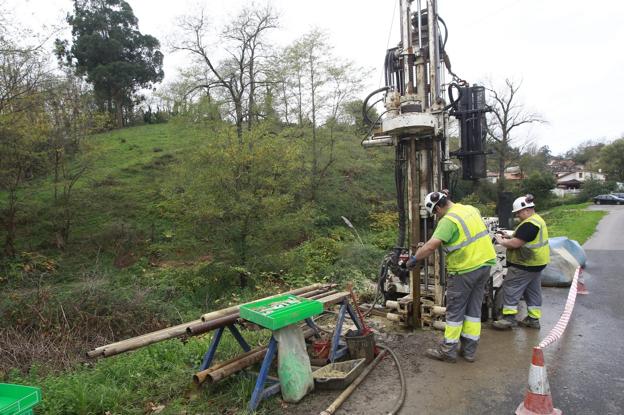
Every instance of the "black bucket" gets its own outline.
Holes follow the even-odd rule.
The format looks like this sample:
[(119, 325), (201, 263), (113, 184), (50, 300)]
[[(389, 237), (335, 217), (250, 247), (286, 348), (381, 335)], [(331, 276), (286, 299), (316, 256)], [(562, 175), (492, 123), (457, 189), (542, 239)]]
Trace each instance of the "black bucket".
[(357, 332), (350, 331), (346, 333), (345, 337), (349, 354), (351, 359), (366, 359), (366, 363), (370, 363), (374, 359), (375, 343), (374, 333), (370, 332), (364, 336), (357, 335)]

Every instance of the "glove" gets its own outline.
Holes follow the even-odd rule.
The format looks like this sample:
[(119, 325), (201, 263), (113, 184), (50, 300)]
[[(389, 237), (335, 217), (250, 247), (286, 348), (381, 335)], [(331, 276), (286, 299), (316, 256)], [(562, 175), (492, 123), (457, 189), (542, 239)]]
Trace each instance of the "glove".
[(406, 261), (406, 266), (408, 269), (412, 269), (413, 268), (417, 265), (418, 261), (415, 256), (411, 256), (407, 262)]

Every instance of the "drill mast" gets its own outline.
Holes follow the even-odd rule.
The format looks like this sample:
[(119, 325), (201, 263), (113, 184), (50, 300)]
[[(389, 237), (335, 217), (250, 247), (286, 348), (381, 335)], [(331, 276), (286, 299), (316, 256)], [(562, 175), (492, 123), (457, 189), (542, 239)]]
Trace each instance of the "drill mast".
[[(485, 157), (483, 147), (485, 139), (484, 92), (483, 87), (470, 87), (451, 72), (449, 59), (444, 49), (448, 35), (445, 24), (437, 12), (437, 0), (400, 0), (401, 42), (387, 51), (384, 65), (386, 86), (372, 93), (364, 102), (364, 119), (368, 120), (368, 101), (374, 93), (385, 92), (383, 99), (385, 110), (376, 122), (371, 122), (372, 135), (363, 141), (363, 147), (394, 146), (396, 151), (395, 174), (397, 189), (397, 210), (399, 214), (399, 237), (392, 257), (396, 266), (407, 248), (411, 256), (417, 249), (419, 243), (428, 240), (435, 225), (434, 220), (428, 216), (423, 204), (427, 193), (447, 187), (449, 172), (457, 168), (450, 161), (448, 127), (450, 114), (458, 118), (461, 134), (461, 150), (453, 155), (461, 157), (464, 178), (485, 178)], [(409, 293), (394, 303), (402, 322), (413, 327), (435, 324), (436, 319), (443, 315), (445, 276), (444, 254), (439, 251), (410, 272)], [(455, 82), (445, 85), (445, 68), (453, 77)], [(446, 85), (452, 102), (447, 106), (444, 89)], [(453, 101), (452, 87), (459, 93), (457, 100)], [(441, 34), (440, 23), (445, 29), (444, 39)]]

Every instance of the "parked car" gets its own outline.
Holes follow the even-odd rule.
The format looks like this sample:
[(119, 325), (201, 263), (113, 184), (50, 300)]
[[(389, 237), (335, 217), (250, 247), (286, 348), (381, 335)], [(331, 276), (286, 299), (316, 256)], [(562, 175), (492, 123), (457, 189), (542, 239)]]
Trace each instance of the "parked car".
[(619, 198), (620, 198), (624, 199), (624, 193), (622, 193), (612, 192), (611, 195), (613, 195)]
[(602, 194), (604, 195), (599, 195), (594, 197), (593, 200), (595, 204), (615, 204), (619, 205), (624, 204), (624, 198), (618, 197), (613, 194)]

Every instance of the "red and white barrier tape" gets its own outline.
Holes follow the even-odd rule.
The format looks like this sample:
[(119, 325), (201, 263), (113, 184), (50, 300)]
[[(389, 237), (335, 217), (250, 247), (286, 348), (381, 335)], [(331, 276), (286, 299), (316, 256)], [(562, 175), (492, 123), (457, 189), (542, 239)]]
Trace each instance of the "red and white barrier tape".
[(555, 342), (562, 336), (569, 322), (575, 303), (577, 292), (578, 279), (581, 272), (582, 272), (580, 267), (578, 267), (574, 275), (564, 310), (559, 320), (555, 326), (543, 340), (539, 343), (538, 348), (543, 349)]

